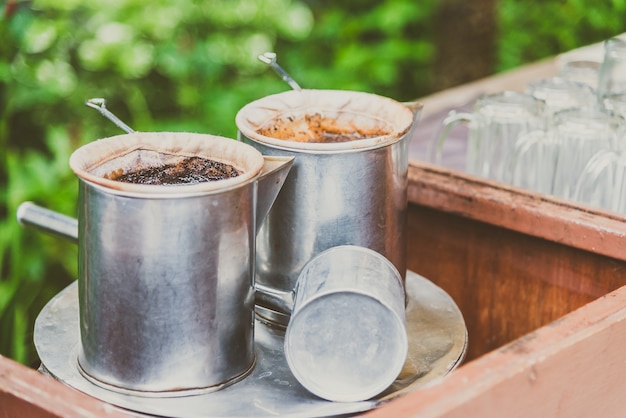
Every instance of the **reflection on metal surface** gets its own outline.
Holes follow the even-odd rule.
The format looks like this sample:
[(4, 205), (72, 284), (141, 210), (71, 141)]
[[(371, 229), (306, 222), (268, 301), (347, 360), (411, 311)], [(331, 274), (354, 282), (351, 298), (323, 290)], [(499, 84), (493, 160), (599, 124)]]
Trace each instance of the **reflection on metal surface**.
[(356, 413), (374, 408), (383, 402), (419, 388), (445, 376), (463, 360), (467, 343), (467, 330), (461, 313), (450, 296), (427, 279), (408, 271), (406, 282), (408, 301), (406, 314), (409, 349), (406, 363), (398, 378), (384, 393), (369, 401), (345, 403), (326, 401), (311, 394), (301, 386), (292, 374), (284, 357), (284, 330), (271, 327), (257, 321), (255, 331), (256, 366), (250, 375), (241, 381), (220, 391), (191, 396), (167, 397), (144, 396), (115, 392), (96, 385), (85, 379), (79, 371), (77, 361), (77, 349), (79, 338), (77, 283), (73, 283), (52, 299), (44, 308), (36, 320), (34, 332), (35, 344), (43, 366), (48, 373), (69, 386), (104, 401), (125, 409), (149, 415), (163, 415), (176, 417), (249, 416), (261, 417), (265, 416), (316, 417)]

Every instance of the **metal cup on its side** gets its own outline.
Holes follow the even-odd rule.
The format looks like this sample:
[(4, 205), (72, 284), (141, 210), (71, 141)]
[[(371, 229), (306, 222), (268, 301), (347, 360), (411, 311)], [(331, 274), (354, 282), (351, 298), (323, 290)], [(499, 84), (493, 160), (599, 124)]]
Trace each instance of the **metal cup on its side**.
[(379, 253), (364, 247), (345, 245), (325, 250), (312, 259), (303, 269), (297, 281), (294, 306), (286, 332), (284, 346), (286, 359), (293, 374), (304, 387), (317, 396), (333, 401), (360, 401), (374, 397), (391, 385), (401, 371), (406, 359), (408, 347), (405, 313), (405, 296), (402, 278), (392, 263)]

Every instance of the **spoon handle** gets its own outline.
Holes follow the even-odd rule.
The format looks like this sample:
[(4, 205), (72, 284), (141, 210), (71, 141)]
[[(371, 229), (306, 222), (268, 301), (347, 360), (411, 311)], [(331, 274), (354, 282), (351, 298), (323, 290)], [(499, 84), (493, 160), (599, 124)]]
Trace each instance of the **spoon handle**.
[(131, 133), (136, 132), (122, 121), (106, 108), (106, 103), (105, 99), (101, 98), (93, 98), (88, 100), (84, 103), (89, 107), (93, 108), (97, 110), (104, 116), (111, 121), (117, 126), (121, 129), (127, 133)]
[(259, 55), (258, 58), (261, 61), (271, 66), (278, 75), (294, 90), (301, 91), (302, 89), (296, 81), (284, 70), (278, 65), (277, 61), (277, 57), (275, 53), (271, 52), (266, 52), (266, 53)]

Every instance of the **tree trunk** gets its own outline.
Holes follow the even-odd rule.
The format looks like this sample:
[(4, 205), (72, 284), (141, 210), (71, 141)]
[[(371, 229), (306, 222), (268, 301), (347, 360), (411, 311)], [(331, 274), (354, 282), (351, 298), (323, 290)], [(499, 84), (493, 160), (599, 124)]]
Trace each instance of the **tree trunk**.
[(436, 45), (437, 51), (434, 66), (433, 89), (437, 91), (461, 84), (493, 74), (495, 66), (496, 46), (496, 0), (441, 0), (437, 14)]

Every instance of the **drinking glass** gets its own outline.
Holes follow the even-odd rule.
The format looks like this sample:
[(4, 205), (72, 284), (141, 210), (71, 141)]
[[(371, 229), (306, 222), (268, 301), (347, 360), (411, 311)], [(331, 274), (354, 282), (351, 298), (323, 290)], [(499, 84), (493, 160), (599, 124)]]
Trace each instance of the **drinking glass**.
[(574, 200), (600, 208), (624, 214), (626, 214), (626, 151), (622, 149), (602, 151), (593, 156), (589, 162), (585, 167), (577, 183), (574, 196)]
[(616, 37), (608, 39), (604, 43), (604, 57), (599, 71), (597, 92), (599, 99), (611, 94), (622, 93), (626, 93), (626, 40)]
[(477, 99), (471, 113), (463, 112), (458, 113), (452, 112), (444, 119), (442, 132), (435, 140), (435, 153), (434, 158), (436, 162), (440, 160), (442, 147), (448, 134), (453, 127), (462, 122), (468, 124), (468, 139), (466, 159), (466, 172), (499, 181), (510, 182), (512, 175), (511, 161), (514, 154), (515, 144), (520, 134), (539, 128), (542, 109), (541, 102), (526, 93), (506, 91), (481, 96)]
[(605, 109), (626, 118), (626, 92), (624, 93), (614, 93), (608, 94), (602, 97), (602, 104)]
[(601, 151), (614, 150), (621, 146), (620, 142), (623, 134), (624, 121), (622, 117), (598, 108), (592, 109), (570, 109), (559, 112), (554, 116), (554, 124), (551, 128), (557, 144), (557, 156), (552, 193), (557, 196), (569, 199), (573, 197), (576, 182), (586, 165), (595, 154)]
[(515, 154), (513, 162), (513, 175), (512, 184), (541, 193), (547, 194), (551, 194), (552, 190), (556, 164), (559, 148), (559, 144), (552, 130), (536, 130), (521, 135), (515, 145)]
[(527, 84), (526, 89), (527, 93), (544, 103), (544, 119), (545, 127), (548, 128), (552, 122), (555, 114), (562, 110), (573, 108), (585, 108), (596, 105), (596, 95), (594, 90), (588, 85), (558, 76), (554, 76), (536, 80)]
[(587, 85), (595, 91), (598, 86), (598, 79), (601, 62), (597, 61), (580, 59), (573, 59), (563, 63), (559, 69), (559, 76), (567, 80), (580, 83)]

